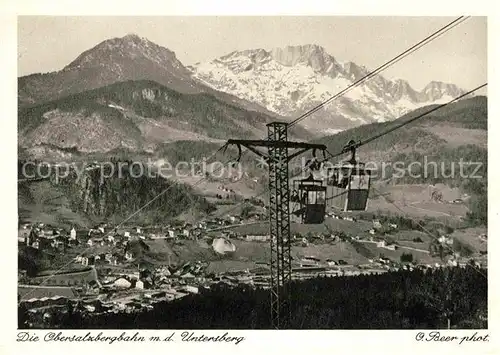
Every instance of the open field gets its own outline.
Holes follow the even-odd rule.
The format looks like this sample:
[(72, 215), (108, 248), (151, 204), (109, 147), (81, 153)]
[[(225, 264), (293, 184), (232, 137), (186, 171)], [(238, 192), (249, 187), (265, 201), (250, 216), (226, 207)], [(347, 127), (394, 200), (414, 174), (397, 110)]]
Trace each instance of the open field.
[(245, 198), (249, 198), (256, 195), (262, 191), (262, 185), (246, 176), (243, 170), (240, 170), (236, 167), (229, 167), (228, 162), (223, 167), (219, 164), (208, 164), (206, 170), (208, 173), (212, 172), (213, 177), (209, 179), (205, 179), (204, 175), (193, 175), (189, 170), (178, 176), (172, 176), (172, 179), (190, 185), (196, 185), (196, 190), (207, 196), (214, 196), (217, 194), (226, 194), (217, 187), (222, 186), (235, 191), (239, 195)]
[(48, 285), (63, 285), (67, 286), (80, 285), (86, 282), (87, 283), (91, 281), (97, 281), (98, 279), (96, 270), (93, 268), (89, 268), (86, 270), (78, 270), (70, 272), (61, 272), (61, 270), (46, 270), (43, 276), (35, 277), (32, 279), (35, 283), (38, 282), (43, 282)]
[(448, 145), (453, 146), (459, 146), (463, 145), (470, 144), (476, 145), (484, 149), (487, 149), (487, 131), (482, 129), (471, 129), (459, 127), (453, 127), (449, 125), (434, 125), (428, 129), (434, 134), (443, 139), (447, 141)]
[[(401, 256), (403, 253), (407, 254), (409, 253), (413, 255), (414, 261), (417, 261), (419, 263), (433, 263), (440, 262), (439, 258), (431, 257), (429, 253), (409, 249), (401, 248), (397, 250), (391, 250), (384, 248), (379, 248), (373, 243), (363, 243), (364, 246), (371, 252), (374, 257), (378, 257), (383, 256), (391, 259), (392, 260), (399, 261)], [(419, 249), (426, 250), (420, 246)]]
[(416, 210), (424, 216), (431, 216), (435, 217), (442, 216), (453, 218), (460, 218), (465, 216), (468, 211), (468, 209), (465, 205), (461, 204), (444, 204), (432, 202), (424, 202), (420, 203), (417, 203), (406, 206), (406, 210)]
[[(325, 223), (316, 225), (306, 225), (298, 223), (291, 223), (290, 229), (292, 234), (300, 234), (305, 236), (309, 233), (318, 234), (324, 233), (325, 234), (331, 234), (337, 231), (344, 231), (345, 233), (359, 235), (366, 235), (368, 230), (372, 228), (372, 223), (365, 221), (359, 221), (355, 222), (330, 218), (326, 218)], [(262, 223), (241, 226), (237, 226), (230, 229), (233, 231), (243, 235), (264, 235), (269, 233), (269, 225), (267, 221), (260, 222)]]
[(332, 245), (330, 244), (319, 244), (315, 245), (311, 244), (307, 247), (292, 247), (292, 257), (298, 259), (304, 256), (312, 256), (317, 258), (324, 262), (328, 259), (337, 260), (341, 259), (352, 265), (364, 264), (368, 263), (368, 259), (364, 256), (358, 253), (350, 243), (340, 241)]
[(63, 227), (69, 227), (73, 225), (81, 227), (89, 227), (94, 223), (86, 216), (75, 212), (70, 209), (68, 200), (64, 194), (58, 188), (47, 181), (41, 181), (33, 183), (30, 182), (18, 184), (18, 210), (20, 223), (34, 223), (38, 222)]
[(442, 204), (441, 203), (429, 202), (422, 204), (417, 203), (404, 205), (394, 200), (394, 204), (388, 202), (381, 197), (369, 201), (367, 208), (367, 212), (378, 213), (376, 212), (389, 213), (395, 215), (402, 215), (411, 218), (416, 218), (421, 219), (425, 217), (430, 217), (440, 219), (451, 224), (455, 224), (461, 221), (468, 211), (467, 207), (462, 205)]
[(212, 273), (221, 273), (226, 272), (246, 270), (246, 269), (251, 270), (256, 268), (256, 263), (249, 261), (227, 260), (218, 260), (210, 262), (210, 263), (205, 272)]
[(482, 251), (487, 251), (487, 242), (482, 241), (477, 237), (482, 234), (487, 234), (487, 229), (483, 227), (478, 227), (476, 228), (469, 228), (465, 229), (457, 230), (452, 234), (452, 237), (469, 246), (473, 248), (473, 250), (477, 252)]

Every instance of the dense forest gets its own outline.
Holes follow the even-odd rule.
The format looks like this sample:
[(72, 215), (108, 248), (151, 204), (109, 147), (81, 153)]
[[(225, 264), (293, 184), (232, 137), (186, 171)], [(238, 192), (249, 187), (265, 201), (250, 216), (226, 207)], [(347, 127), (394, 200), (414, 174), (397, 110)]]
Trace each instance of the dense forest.
[[(354, 277), (326, 277), (292, 283), (292, 317), (288, 328), (297, 329), (427, 329), (446, 328), (449, 320), (450, 328), (487, 328), (487, 271), (468, 267), (439, 269), (425, 272), (420, 270), (391, 272), (380, 275), (362, 275)], [(82, 314), (76, 306), (60, 320), (60, 328), (141, 329), (271, 329), (269, 290), (241, 287), (234, 289), (222, 283), (200, 294), (187, 296), (174, 302), (157, 303), (154, 310), (136, 314), (121, 314), (107, 313), (96, 316)], [(19, 313), (20, 328), (24, 323), (26, 314), (21, 307)]]
[[(153, 81), (145, 80), (130, 80), (111, 84), (106, 86), (69, 95), (47, 102), (18, 109), (18, 130), (21, 135), (26, 135), (34, 130), (44, 122), (44, 113), (56, 110), (74, 114), (82, 114), (87, 117), (98, 115), (104, 118), (107, 124), (126, 134), (128, 138), (141, 136), (138, 126), (131, 118), (136, 117), (148, 118), (158, 122), (168, 121), (178, 128), (200, 133), (210, 137), (224, 139), (230, 136), (239, 137), (252, 137), (257, 138), (262, 134), (266, 124), (275, 118), (260, 112), (246, 110), (234, 104), (230, 104), (208, 93), (190, 94), (181, 93)], [(299, 126), (291, 128), (291, 135), (297, 135), (303, 137), (309, 137), (310, 133)], [(124, 109), (116, 109), (117, 105)]]
[[(111, 159), (108, 163), (100, 167), (90, 168), (83, 171), (83, 167), (76, 168), (64, 167), (57, 178), (54, 167), (36, 168), (29, 163), (27, 171), (28, 176), (49, 176), (51, 183), (58, 187), (68, 198), (71, 204), (72, 210), (82, 212), (89, 216), (106, 218), (111, 217), (125, 217), (138, 210), (147, 203), (151, 201), (147, 214), (139, 215), (144, 222), (154, 223), (175, 217), (191, 208), (202, 213), (210, 213), (215, 207), (204, 198), (196, 194), (192, 187), (184, 184), (179, 184), (159, 176), (145, 165), (117, 159)], [(25, 161), (18, 161), (19, 174)]]
[(159, 176), (148, 176), (147, 171), (147, 166), (134, 164), (130, 161), (119, 169), (120, 161), (115, 161), (113, 168), (108, 165), (104, 169), (95, 169), (87, 171), (83, 176), (79, 176), (74, 172), (68, 177), (61, 180), (60, 185), (68, 191), (68, 195), (72, 197), (72, 202), (76, 208), (88, 214), (105, 217), (114, 216), (126, 216), (138, 210), (143, 206), (158, 196), (151, 204), (148, 214), (151, 223), (175, 217), (184, 212), (191, 206), (204, 212), (209, 212), (214, 208), (203, 198), (196, 195), (191, 187), (183, 184), (178, 184)]

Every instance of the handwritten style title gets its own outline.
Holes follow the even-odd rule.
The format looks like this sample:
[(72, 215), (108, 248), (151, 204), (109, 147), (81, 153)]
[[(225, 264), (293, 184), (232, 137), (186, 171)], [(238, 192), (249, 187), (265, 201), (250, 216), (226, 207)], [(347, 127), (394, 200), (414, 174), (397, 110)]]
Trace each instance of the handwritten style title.
[(232, 343), (236, 345), (242, 342), (246, 338), (230, 336), (227, 332), (221, 335), (215, 336), (210, 336), (184, 331), (177, 337), (175, 332), (165, 336), (152, 336), (146, 337), (138, 332), (132, 333), (123, 332), (117, 336), (106, 335), (102, 332), (97, 333), (89, 332), (83, 335), (74, 334), (70, 334), (61, 331), (59, 332), (48, 332), (41, 336), (33, 332), (19, 332), (17, 335), (17, 342), (24, 342), (96, 342), (112, 344), (116, 342), (168, 342), (178, 340), (184, 342), (203, 342)]

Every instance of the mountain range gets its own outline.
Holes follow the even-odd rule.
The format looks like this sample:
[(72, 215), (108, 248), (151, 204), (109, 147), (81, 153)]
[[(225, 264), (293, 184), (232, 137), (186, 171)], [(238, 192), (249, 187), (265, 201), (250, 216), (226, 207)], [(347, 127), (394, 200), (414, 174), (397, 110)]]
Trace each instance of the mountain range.
[[(186, 67), (176, 57), (175, 53), (136, 35), (107, 40), (84, 52), (60, 71), (42, 74), (34, 74), (18, 78), (18, 146), (20, 159), (75, 160), (80, 157), (85, 161), (113, 157), (138, 160), (147, 156), (171, 161), (210, 156), (229, 138), (263, 139), (266, 135), (266, 124), (276, 120), (290, 120), (368, 74), (369, 69), (351, 62), (342, 62), (317, 45), (292, 46), (268, 51), (261, 49), (234, 52), (209, 62)], [(290, 130), (289, 139), (313, 141), (327, 145), (329, 152), (338, 152), (350, 140), (367, 138), (427, 109), (429, 105), (448, 101), (464, 92), (455, 85), (432, 81), (421, 91), (415, 90), (404, 80), (388, 80), (378, 74), (361, 86), (349, 92)], [(487, 98), (475, 97), (454, 103), (426, 118), (386, 135), (361, 149), (357, 156), (364, 161), (389, 162), (414, 162), (430, 156), (437, 162), (476, 161), (487, 163)], [(459, 179), (449, 182), (473, 196), (475, 219), (484, 221), (487, 180)], [(45, 195), (46, 188), (39, 188), (25, 196)], [(258, 182), (263, 184), (265, 172), (260, 170)], [(254, 180), (252, 174), (247, 181), (235, 182), (241, 186)], [(429, 183), (426, 179), (402, 183)], [(246, 155), (248, 168), (253, 158)]]
[[(130, 34), (120, 38), (109, 39), (82, 53), (60, 71), (28, 75), (18, 78), (18, 119), (19, 145), (28, 156), (42, 157), (47, 155), (60, 156), (70, 152), (87, 153), (120, 151), (139, 152), (153, 152), (162, 144), (178, 141), (201, 141), (221, 142), (230, 137), (260, 138), (265, 136), (265, 124), (275, 120), (289, 120), (368, 74), (368, 69), (351, 62), (341, 62), (316, 45), (292, 46), (268, 51), (261, 49), (234, 52), (209, 62), (187, 67), (180, 62), (172, 51), (134, 34)], [(432, 82), (418, 93), (404, 80), (388, 80), (379, 75), (353, 90), (316, 113), (301, 126), (296, 125), (290, 136), (305, 139), (331, 134), (362, 124), (392, 120), (418, 107), (448, 100), (464, 92), (452, 84)]]
[(65, 96), (98, 88), (118, 82), (133, 80), (149, 80), (154, 81), (178, 92), (188, 94), (207, 93), (229, 103), (237, 105), (247, 110), (260, 111), (267, 113), (265, 109), (260, 106), (234, 96), (213, 89), (194, 80), (191, 73), (177, 58), (174, 52), (135, 34), (129, 34), (123, 37), (105, 40), (94, 47), (85, 51), (60, 71), (32, 74), (18, 78), (18, 103), (21, 108), (57, 99)]
[[(198, 63), (190, 68), (194, 77), (213, 88), (259, 104), (280, 115), (291, 117), (297, 116), (329, 98), (370, 73), (370, 69), (352, 62), (343, 62), (329, 54), (323, 47), (312, 44), (297, 46), (290, 46), (269, 50), (259, 49), (236, 51), (206, 63)], [(330, 133), (368, 123), (390, 121), (416, 108), (430, 104), (446, 102), (465, 92), (455, 85), (432, 81), (421, 91), (416, 91), (404, 79), (388, 80), (380, 75), (376, 75), (365, 83), (349, 91), (343, 96), (329, 104), (309, 119), (304, 121), (305, 127), (314, 131)]]

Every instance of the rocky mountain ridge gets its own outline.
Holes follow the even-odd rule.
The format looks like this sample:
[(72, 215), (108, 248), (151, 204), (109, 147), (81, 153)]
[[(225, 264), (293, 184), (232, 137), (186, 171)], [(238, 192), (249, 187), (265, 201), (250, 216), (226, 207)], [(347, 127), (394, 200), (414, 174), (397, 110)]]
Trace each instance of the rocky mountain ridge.
[[(297, 46), (290, 46), (268, 50), (260, 49), (236, 51), (206, 63), (199, 63), (190, 67), (194, 77), (213, 88), (259, 104), (280, 115), (292, 117), (299, 115), (364, 77), (371, 70), (352, 62), (343, 62), (329, 54), (322, 46), (311, 44)], [(389, 121), (422, 106), (448, 101), (464, 92), (455, 85), (434, 81), (430, 82), (421, 92), (412, 88), (409, 83), (401, 79), (389, 80), (380, 75), (376, 75), (365, 83), (351, 90), (315, 114), (315, 119), (304, 121), (305, 127), (317, 131), (325, 131), (329, 133), (367, 123)]]

